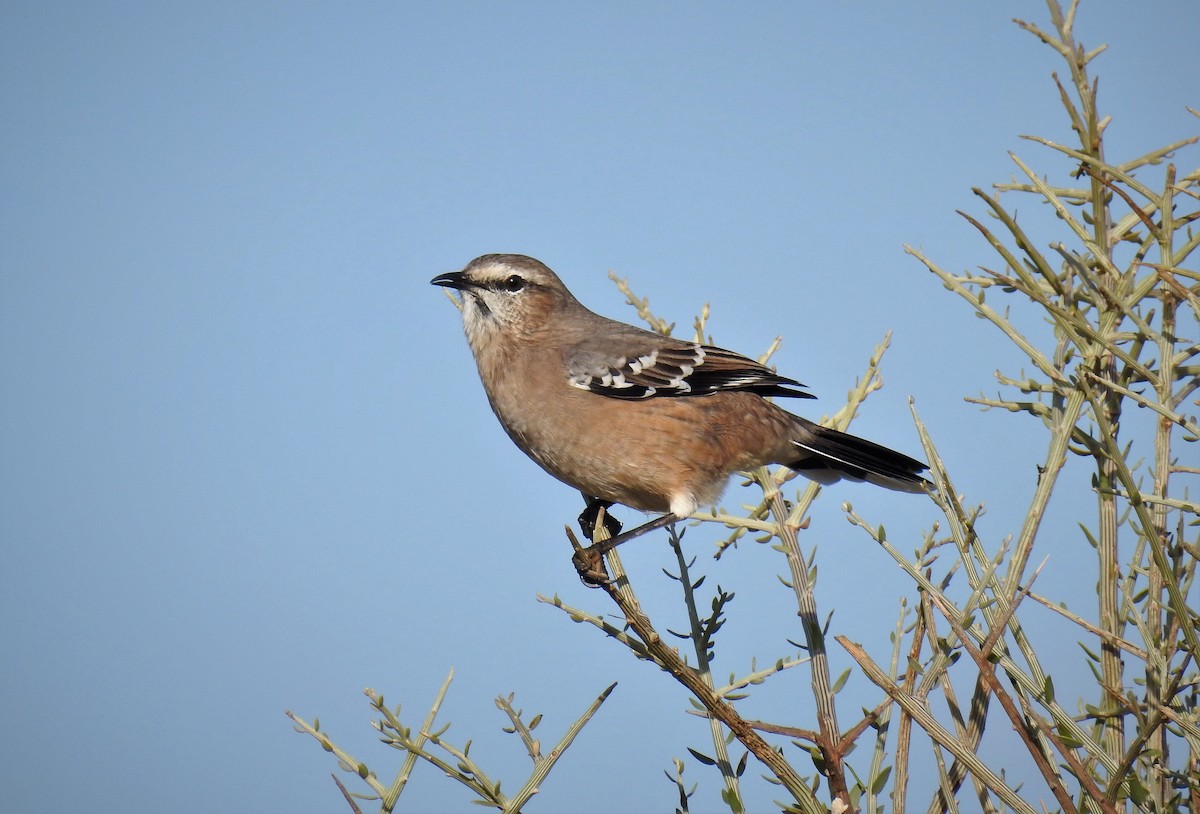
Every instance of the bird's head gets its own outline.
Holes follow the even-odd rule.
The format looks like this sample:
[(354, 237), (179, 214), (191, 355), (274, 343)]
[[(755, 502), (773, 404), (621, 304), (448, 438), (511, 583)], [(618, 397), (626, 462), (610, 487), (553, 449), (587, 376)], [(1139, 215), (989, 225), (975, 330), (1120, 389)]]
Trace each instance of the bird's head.
[(463, 270), (440, 275), (431, 280), (432, 284), (455, 289), (462, 295), (462, 311), (467, 337), (473, 349), (492, 341), (502, 339), (517, 341), (535, 336), (562, 309), (579, 305), (554, 272), (535, 258), (513, 254), (487, 254), (472, 260)]

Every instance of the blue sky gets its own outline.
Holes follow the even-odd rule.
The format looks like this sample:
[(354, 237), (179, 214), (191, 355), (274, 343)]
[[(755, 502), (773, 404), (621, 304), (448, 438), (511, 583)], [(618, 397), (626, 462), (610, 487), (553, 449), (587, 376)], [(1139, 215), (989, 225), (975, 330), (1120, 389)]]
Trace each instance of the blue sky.
[[(1018, 417), (980, 413), (961, 398), (994, 388), (991, 372), (1020, 360), (900, 248), (913, 243), (953, 271), (993, 261), (955, 209), (980, 210), (969, 192), (1014, 174), (1007, 150), (1050, 172), (1064, 166), (1018, 134), (1070, 139), (1049, 74), (1062, 63), (1009, 19), (1049, 23), (1041, 2), (908, 4), (9, 2), (0, 7), (0, 525), (0, 809), (33, 813), (84, 800), (89, 811), (340, 811), (330, 756), (291, 730), (284, 709), (313, 718), (385, 777), (398, 760), (373, 738), (362, 687), (379, 689), (416, 724), (451, 665), (458, 673), (443, 714), (496, 777), (524, 779), (523, 757), (491, 699), (512, 692), (552, 739), (608, 684), (620, 685), (529, 810), (668, 811), (675, 792), (661, 771), (708, 738), (677, 687), (609, 642), (534, 600), (538, 592), (607, 612), (603, 596), (578, 584), (561, 527), (579, 512), (578, 494), (545, 476), (510, 445), (488, 410), (453, 307), (427, 281), (485, 252), (522, 252), (544, 259), (594, 311), (634, 320), (606, 273), (614, 270), (686, 333), (703, 303), (713, 304), (709, 329), (719, 343), (754, 356), (783, 334), (777, 365), (823, 398), (800, 406), (811, 418), (835, 410), (885, 332), (893, 331), (883, 392), (870, 399), (854, 431), (915, 455), (920, 450), (907, 405), (911, 395), (968, 499), (988, 501), (991, 545), (1017, 528), (1040, 452), (1041, 429)], [(1112, 158), (1122, 160), (1196, 132), (1198, 6), (1189, 0), (1144, 5), (1092, 0), (1079, 12), (1079, 39), (1111, 48), (1097, 63)], [(844, 484), (827, 491), (804, 546), (819, 544), (819, 600), (843, 631), (884, 659), (904, 577), (840, 516), (844, 500), (914, 548), (935, 511), (920, 499)], [(713, 564), (709, 529), (693, 529), (685, 540), (714, 583), (739, 592), (721, 654), (729, 671), (785, 654), (791, 611), (774, 552), (750, 545)], [(650, 609), (678, 619), (677, 587), (659, 573), (674, 560), (657, 538), (624, 556)], [(1079, 591), (1075, 526), (1066, 521), (1041, 584), (1045, 593)], [(811, 724), (806, 676), (797, 671), (755, 701), (772, 715)], [(413, 810), (464, 810), (466, 794), (431, 771), (419, 771), (406, 795)], [(688, 776), (703, 780), (693, 811), (719, 811), (718, 782), (693, 761)], [(871, 706), (876, 694), (856, 677), (848, 688)], [(732, 485), (726, 504), (747, 502)]]

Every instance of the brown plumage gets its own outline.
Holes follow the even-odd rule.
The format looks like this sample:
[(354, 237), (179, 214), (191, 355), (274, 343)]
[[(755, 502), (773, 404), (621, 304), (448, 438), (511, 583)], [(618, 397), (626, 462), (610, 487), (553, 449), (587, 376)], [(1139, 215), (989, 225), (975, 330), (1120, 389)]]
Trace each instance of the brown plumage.
[(548, 267), (523, 255), (484, 255), (459, 272), (440, 275), (431, 282), (462, 292), (464, 327), (492, 408), (514, 443), (549, 473), (589, 496), (643, 510), (684, 516), (718, 500), (731, 474), (768, 464), (781, 464), (823, 483), (846, 477), (912, 493), (924, 491), (923, 463), (874, 443), (821, 426), (786, 411), (767, 400), (766, 396), (812, 398), (799, 383), (737, 353), (666, 337), (596, 315), (578, 302)]

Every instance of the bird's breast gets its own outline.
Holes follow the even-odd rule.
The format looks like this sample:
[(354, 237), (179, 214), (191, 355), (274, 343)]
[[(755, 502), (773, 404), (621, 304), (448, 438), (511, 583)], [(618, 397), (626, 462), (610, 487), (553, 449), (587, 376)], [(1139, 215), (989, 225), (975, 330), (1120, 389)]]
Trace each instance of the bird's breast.
[(756, 467), (776, 459), (772, 450), (788, 415), (754, 394), (733, 392), (694, 397), (655, 397), (631, 400), (611, 398), (571, 386), (566, 376), (508, 376), (481, 369), (493, 410), (516, 445), (550, 474), (584, 493), (646, 511), (666, 512), (674, 505), (714, 503), (733, 471)]

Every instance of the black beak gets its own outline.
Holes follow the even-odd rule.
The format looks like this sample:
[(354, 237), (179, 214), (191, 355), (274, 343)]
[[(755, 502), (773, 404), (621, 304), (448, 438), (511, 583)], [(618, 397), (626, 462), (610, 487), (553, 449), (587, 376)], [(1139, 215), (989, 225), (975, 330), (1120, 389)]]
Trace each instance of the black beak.
[(431, 280), (431, 284), (460, 290), (469, 287), (471, 284), (463, 272), (451, 272), (439, 275)]

